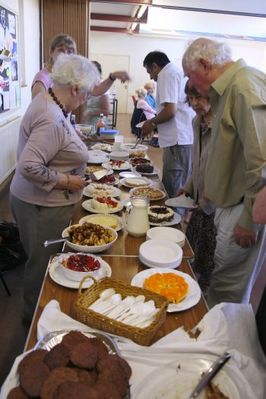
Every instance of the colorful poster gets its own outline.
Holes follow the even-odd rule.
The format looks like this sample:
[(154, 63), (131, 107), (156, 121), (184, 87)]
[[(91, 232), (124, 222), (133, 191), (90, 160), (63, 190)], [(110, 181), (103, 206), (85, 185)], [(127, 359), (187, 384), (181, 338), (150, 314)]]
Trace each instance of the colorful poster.
[(0, 113), (17, 107), (20, 105), (19, 84), (18, 57), (17, 34), (17, 15), (0, 5)]

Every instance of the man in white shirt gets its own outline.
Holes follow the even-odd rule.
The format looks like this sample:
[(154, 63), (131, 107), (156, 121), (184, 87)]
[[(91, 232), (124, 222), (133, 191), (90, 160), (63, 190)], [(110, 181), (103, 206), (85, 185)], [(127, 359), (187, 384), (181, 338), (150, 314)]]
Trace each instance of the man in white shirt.
[(152, 51), (144, 59), (143, 64), (151, 78), (157, 82), (156, 98), (157, 110), (157, 115), (153, 118), (145, 122), (142, 128), (142, 137), (150, 135), (157, 128), (159, 136), (159, 145), (163, 150), (163, 175), (162, 180), (169, 197), (175, 197), (178, 189), (184, 185), (191, 171), (191, 152), (193, 141), (192, 119), (194, 114), (186, 102), (184, 87), (186, 82), (181, 71), (170, 61), (166, 54), (158, 51)]

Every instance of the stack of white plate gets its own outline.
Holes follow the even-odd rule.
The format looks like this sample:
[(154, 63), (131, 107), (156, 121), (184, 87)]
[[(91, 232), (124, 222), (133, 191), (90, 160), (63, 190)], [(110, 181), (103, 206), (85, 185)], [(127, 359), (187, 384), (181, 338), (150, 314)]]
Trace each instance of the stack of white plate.
[(146, 239), (149, 240), (153, 239), (166, 240), (177, 243), (180, 247), (183, 247), (185, 243), (185, 234), (181, 231), (175, 228), (169, 227), (154, 227), (150, 229), (149, 229), (146, 234)]
[(173, 269), (179, 266), (182, 260), (183, 252), (179, 245), (171, 241), (165, 240), (152, 239), (147, 241), (140, 245), (139, 250), (139, 258), (146, 266), (151, 267), (169, 268)]

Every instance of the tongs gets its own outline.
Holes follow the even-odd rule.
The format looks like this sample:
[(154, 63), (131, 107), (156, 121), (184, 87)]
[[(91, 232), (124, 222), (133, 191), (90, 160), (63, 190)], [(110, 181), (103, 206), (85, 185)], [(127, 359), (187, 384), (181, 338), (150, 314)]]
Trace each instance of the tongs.
[(219, 371), (227, 362), (231, 357), (231, 353), (226, 352), (216, 360), (210, 367), (207, 371), (203, 373), (201, 378), (199, 382), (189, 397), (189, 399), (193, 399), (197, 398), (202, 391), (211, 381)]
[(134, 149), (136, 148), (138, 144), (142, 144), (144, 139), (142, 138), (144, 137), (139, 137), (136, 142), (135, 145), (131, 148)]

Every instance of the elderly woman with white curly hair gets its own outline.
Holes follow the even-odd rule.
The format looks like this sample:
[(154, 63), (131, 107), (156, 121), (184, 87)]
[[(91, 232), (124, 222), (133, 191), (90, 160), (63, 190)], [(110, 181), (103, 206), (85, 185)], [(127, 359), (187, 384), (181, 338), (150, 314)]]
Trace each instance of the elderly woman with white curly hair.
[(18, 225), (21, 240), (28, 258), (25, 265), (24, 282), (24, 321), (30, 321), (32, 317), (48, 262), (51, 254), (61, 250), (60, 245), (43, 248), (43, 242), (48, 238), (60, 237), (63, 229), (68, 226), (72, 216), (75, 204), (80, 200), (85, 182), (83, 177), (88, 155), (87, 149), (69, 121), (68, 114), (84, 103), (99, 80), (99, 73), (93, 64), (87, 59), (78, 55), (68, 55), (62, 54), (57, 59), (52, 69), (53, 88), (35, 97), (29, 106), (22, 120), (19, 133), (18, 156), (18, 161), (15, 174), (11, 184), (10, 200), (13, 214)]

